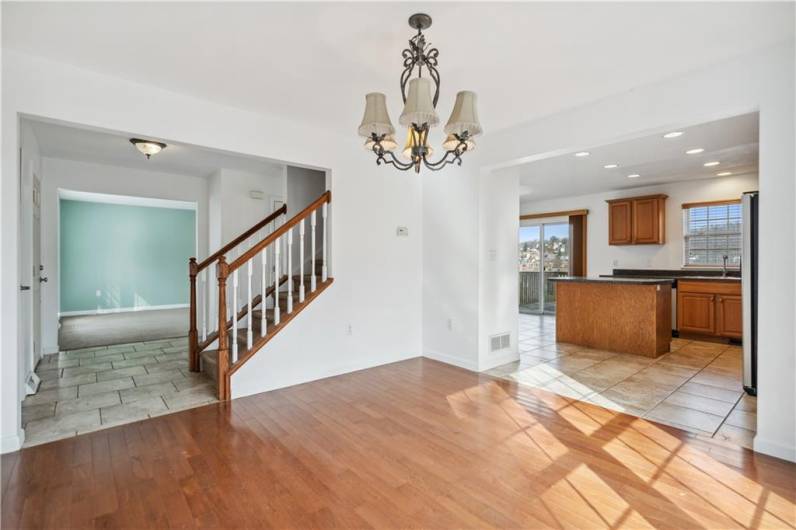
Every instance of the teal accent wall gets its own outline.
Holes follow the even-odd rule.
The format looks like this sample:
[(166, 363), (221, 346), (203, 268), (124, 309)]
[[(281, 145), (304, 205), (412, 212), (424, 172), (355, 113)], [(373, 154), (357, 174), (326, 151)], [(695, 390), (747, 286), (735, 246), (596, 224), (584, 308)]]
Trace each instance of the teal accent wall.
[(190, 210), (98, 203), (61, 199), (60, 204), (60, 312), (66, 312), (181, 304), (189, 303), (188, 259), (195, 254), (196, 238), (196, 213)]

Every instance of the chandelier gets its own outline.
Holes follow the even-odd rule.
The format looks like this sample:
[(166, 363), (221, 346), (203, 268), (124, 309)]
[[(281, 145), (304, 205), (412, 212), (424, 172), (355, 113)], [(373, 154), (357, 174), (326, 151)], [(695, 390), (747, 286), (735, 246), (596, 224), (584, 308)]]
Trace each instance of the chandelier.
[[(448, 135), (442, 145), (445, 151), (441, 158), (434, 162), (429, 161), (434, 151), (428, 141), (429, 130), (440, 122), (436, 109), (440, 91), (440, 76), (437, 68), (439, 51), (427, 42), (423, 31), (431, 26), (431, 17), (425, 14), (414, 14), (409, 19), (409, 26), (418, 31), (409, 41), (409, 47), (402, 52), (404, 69), (399, 80), (404, 107), (398, 122), (408, 128), (408, 138), (402, 153), (406, 161), (401, 160), (393, 153), (398, 147), (395, 137), (395, 130), (388, 114), (385, 94), (376, 92), (367, 94), (364, 116), (358, 130), (359, 135), (366, 138), (365, 147), (376, 155), (376, 165), (389, 164), (402, 171), (413, 169), (419, 174), (421, 165), (435, 171), (453, 163), (461, 166), (463, 153), (474, 150), (475, 144), (473, 138), (482, 132), (476, 109), (476, 93), (469, 91), (458, 92), (451, 115), (443, 131)], [(423, 76), (425, 67), (427, 77)]]

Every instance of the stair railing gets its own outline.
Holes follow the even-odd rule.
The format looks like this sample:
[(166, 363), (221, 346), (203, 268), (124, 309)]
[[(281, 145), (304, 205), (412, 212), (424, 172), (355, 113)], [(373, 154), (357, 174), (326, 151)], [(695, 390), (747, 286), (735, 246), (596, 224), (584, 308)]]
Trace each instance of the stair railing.
[[(219, 318), (213, 318), (212, 310), (217, 306), (213, 302), (212, 297), (215, 292), (212, 274), (217, 276), (220, 259), (229, 253), (241, 255), (243, 246), (251, 247), (253, 239), (259, 240), (263, 237), (261, 233), (267, 231), (270, 223), (278, 223), (279, 218), (287, 214), (287, 205), (285, 204), (279, 208), (199, 263), (192, 257), (189, 261), (189, 297), (190, 301), (189, 320), (189, 370), (196, 372), (200, 370), (199, 359), (200, 353), (218, 338), (218, 326)], [(200, 287), (197, 292), (197, 281)], [(225, 301), (227, 297), (225, 291), (224, 295)]]
[[(307, 207), (228, 264), (224, 255), (219, 257), (217, 273), (218, 289), (218, 352), (217, 387), (220, 400), (230, 399), (230, 377), (274, 335), (330, 283), (332, 279), (328, 277), (327, 222), (331, 193), (327, 191)], [(305, 228), (306, 220), (309, 220), (312, 245), (309, 294), (305, 292), (304, 264), (303, 260)], [(321, 277), (319, 282), (316, 278), (314, 243), (316, 236), (317, 219), (319, 210), (322, 219), (321, 250)], [(227, 318), (227, 287), (231, 280), (231, 293), (232, 297), (231, 306), (234, 315), (247, 315), (245, 337), (239, 335), (239, 318), (231, 318), (231, 324)], [(293, 277), (293, 255), (294, 233), (297, 229), (299, 244), (299, 275), (297, 279)], [(256, 287), (252, 285), (256, 270), (261, 276), (260, 293), (253, 298)], [(268, 327), (267, 306), (271, 297), (273, 306), (272, 327)], [(269, 281), (267, 272), (270, 254), (273, 260), (274, 282)], [(246, 298), (242, 301), (237, 293), (241, 282), (245, 283)], [(298, 282), (298, 308), (294, 308), (294, 281)], [(260, 305), (260, 318), (255, 323), (253, 308)], [(285, 313), (281, 312), (280, 299), (284, 294), (286, 298)], [(286, 291), (280, 291), (281, 284), (286, 284)], [(255, 335), (255, 327), (260, 328)]]

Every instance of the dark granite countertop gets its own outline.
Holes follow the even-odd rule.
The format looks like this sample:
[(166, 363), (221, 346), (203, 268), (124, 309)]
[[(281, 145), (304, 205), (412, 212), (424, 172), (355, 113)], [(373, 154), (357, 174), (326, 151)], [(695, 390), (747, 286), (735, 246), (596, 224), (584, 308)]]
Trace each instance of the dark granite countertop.
[(558, 277), (548, 278), (549, 281), (558, 282), (587, 283), (618, 284), (645, 285), (651, 285), (674, 284), (673, 278), (643, 278), (621, 277), (604, 276), (598, 277), (577, 277), (567, 276), (565, 277)]
[(718, 269), (681, 269), (673, 270), (651, 269), (613, 269), (612, 275), (600, 275), (605, 277), (626, 278), (670, 278), (676, 280), (722, 281), (735, 282), (741, 281), (739, 270), (735, 269), (728, 270), (727, 276), (723, 276), (722, 270)]

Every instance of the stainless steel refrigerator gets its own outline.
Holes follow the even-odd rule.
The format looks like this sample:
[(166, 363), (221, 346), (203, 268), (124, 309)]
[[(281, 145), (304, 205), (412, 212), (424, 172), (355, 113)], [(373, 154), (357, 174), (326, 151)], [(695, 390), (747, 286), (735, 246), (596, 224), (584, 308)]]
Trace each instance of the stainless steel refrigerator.
[(757, 338), (758, 276), (758, 220), (759, 198), (758, 191), (743, 193), (741, 200), (742, 212), (742, 242), (743, 246), (741, 267), (742, 273), (743, 339), (743, 388), (750, 395), (757, 395)]

